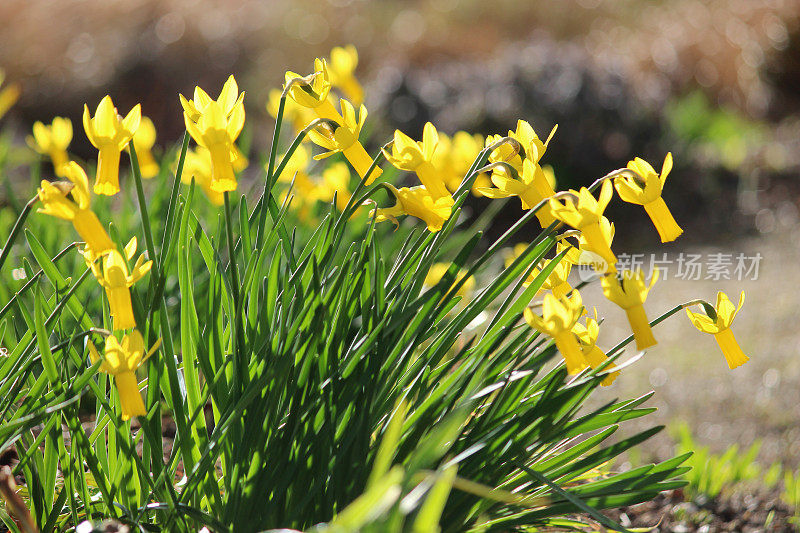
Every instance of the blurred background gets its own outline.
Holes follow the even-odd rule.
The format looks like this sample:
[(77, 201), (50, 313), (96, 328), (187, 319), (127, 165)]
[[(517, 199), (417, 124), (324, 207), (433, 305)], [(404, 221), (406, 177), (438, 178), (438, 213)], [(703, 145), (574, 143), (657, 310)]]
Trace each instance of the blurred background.
[[(254, 154), (264, 152), (273, 126), (265, 107), (268, 91), (281, 85), (285, 69), (310, 73), (315, 56), (327, 56), (333, 46), (354, 44), (360, 53), (357, 75), (365, 86), (373, 147), (385, 141), (395, 127), (417, 137), (428, 119), (449, 135), (459, 129), (485, 134), (506, 132), (520, 118), (530, 121), (541, 136), (560, 125), (543, 161), (554, 167), (560, 189), (584, 185), (640, 155), (659, 169), (666, 153), (671, 150), (676, 162), (664, 196), (686, 234), (664, 248), (641, 208), (616, 202), (609, 217), (618, 222), (615, 248), (630, 253), (665, 252), (675, 261), (683, 253), (762, 254), (757, 279), (681, 279), (671, 276), (657, 285), (646, 305), (653, 317), (680, 302), (699, 296), (712, 301), (720, 288), (735, 298), (744, 289), (748, 299), (734, 329), (751, 363), (730, 372), (711, 337), (698, 334), (684, 317), (677, 316), (655, 331), (660, 342), (606, 391), (608, 398), (656, 389), (657, 422), (689, 421), (700, 442), (719, 449), (764, 438), (760, 461), (796, 464), (800, 454), (800, 334), (796, 325), (798, 302), (798, 203), (800, 179), (800, 2), (787, 0), (558, 1), (474, 0), (365, 1), (361, 0), (64, 0), (4, 0), (0, 5), (0, 63), (8, 81), (21, 83), (22, 97), (5, 118), (22, 139), (34, 121), (69, 115), (77, 128), (71, 150), (88, 158), (90, 148), (79, 125), (84, 102), (92, 109), (105, 93), (125, 112), (138, 102), (157, 125), (161, 147), (178, 141), (184, 130), (177, 93), (190, 94), (196, 84), (215, 92), (232, 72), (245, 90)], [(627, 333), (620, 311), (601, 306), (608, 319), (603, 341), (609, 347)], [(654, 455), (667, 455), (671, 442), (666, 435), (652, 445)], [(520, 215), (515, 205), (489, 234)], [(602, 303), (600, 292), (591, 288), (584, 299)], [(476, 213), (484, 206), (480, 200), (472, 200)]]

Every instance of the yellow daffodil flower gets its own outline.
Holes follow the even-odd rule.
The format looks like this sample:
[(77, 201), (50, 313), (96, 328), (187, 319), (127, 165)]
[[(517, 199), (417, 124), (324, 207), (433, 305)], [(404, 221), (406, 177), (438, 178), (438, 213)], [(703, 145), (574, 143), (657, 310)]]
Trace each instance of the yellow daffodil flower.
[(50, 158), (57, 176), (61, 177), (65, 177), (66, 167), (69, 161), (67, 150), (73, 136), (73, 131), (72, 124), (69, 118), (55, 117), (50, 125), (48, 126), (39, 121), (35, 122), (33, 126), (33, 135), (27, 137), (27, 143), (32, 149), (41, 154), (46, 155)]
[[(572, 331), (579, 339), (584, 357), (590, 366), (595, 369), (601, 366), (608, 358), (604, 352), (596, 344), (599, 333), (599, 325), (597, 321), (597, 313), (595, 309), (594, 318), (587, 317), (585, 326), (578, 322), (573, 327)], [(621, 372), (617, 371), (608, 374), (601, 382), (602, 387), (611, 385)], [(611, 363), (607, 369), (615, 368), (616, 364)]]
[[(553, 127), (546, 141), (542, 142), (531, 126), (527, 121), (519, 120), (515, 131), (509, 130), (508, 136), (520, 143), (518, 148), (507, 142), (489, 153), (489, 162), (506, 162), (519, 173), (523, 172), (522, 164), (525, 158), (538, 165), (550, 141), (555, 133), (557, 126)], [(490, 146), (500, 140), (502, 136), (494, 135), (486, 138), (486, 147)], [(503, 168), (498, 168), (494, 172), (504, 174)]]
[(335, 194), (337, 207), (340, 211), (344, 210), (351, 197), (349, 189), (351, 176), (348, 166), (342, 162), (337, 162), (325, 168), (322, 173), (322, 178), (317, 187), (316, 197), (323, 202), (332, 202)]
[(658, 269), (654, 270), (652, 278), (649, 285), (646, 283), (644, 273), (640, 268), (636, 272), (630, 271), (622, 272), (621, 279), (615, 275), (606, 275), (601, 280), (602, 289), (606, 298), (625, 310), (630, 325), (636, 342), (637, 349), (642, 350), (652, 346), (657, 343), (654, 337), (646, 314), (643, 305), (650, 290), (659, 277)]
[[(549, 290), (558, 298), (568, 295), (573, 289), (567, 280), (570, 274), (572, 266), (577, 263), (579, 251), (567, 242), (559, 242), (556, 247), (556, 255), (561, 254), (563, 251), (568, 250), (566, 254), (555, 267), (553, 271), (543, 284), (539, 292)], [(517, 243), (507, 255), (504, 262), (506, 268), (510, 267), (513, 262), (527, 249), (528, 244), (524, 243)], [(533, 269), (524, 282), (524, 286), (527, 286), (534, 282), (539, 273), (553, 260), (543, 260), (540, 265)]]
[[(114, 246), (95, 213), (91, 209), (91, 196), (89, 190), (88, 177), (81, 167), (75, 162), (71, 162), (63, 167), (65, 175), (71, 184), (51, 183), (42, 179), (38, 194), (39, 198), (43, 205), (38, 212), (71, 221), (76, 231), (86, 244), (86, 252), (93, 258), (110, 250)], [(71, 193), (72, 201), (66, 196)]]
[(159, 166), (154, 157), (151, 150), (155, 143), (156, 139), (156, 129), (151, 119), (145, 116), (141, 118), (140, 124), (133, 136), (133, 144), (137, 155), (142, 178), (148, 179), (157, 176), (159, 171)]
[(415, 172), (429, 193), (437, 199), (451, 196), (445, 185), (444, 180), (432, 163), (433, 156), (438, 144), (438, 133), (434, 125), (429, 122), (424, 126), (423, 139), (419, 142), (415, 141), (407, 135), (398, 130), (395, 131), (391, 151), (383, 150), (385, 156), (392, 165), (401, 170)]
[(621, 199), (625, 202), (642, 205), (656, 227), (662, 242), (672, 242), (684, 232), (675, 220), (662, 197), (663, 186), (673, 165), (672, 154), (668, 153), (664, 161), (660, 176), (649, 163), (638, 157), (628, 162), (627, 168), (637, 173), (644, 182), (643, 184), (635, 177), (627, 175), (616, 177), (614, 181), (614, 185)]
[[(457, 131), (452, 138), (440, 132), (438, 134), (438, 146), (435, 151), (432, 160), (433, 167), (440, 173), (445, 184), (449, 191), (455, 192), (466, 177), (468, 171), (483, 147), (483, 137), (478, 134), (473, 134), (463, 131)], [(474, 196), (483, 196), (479, 189), (491, 185), (487, 173), (481, 173), (476, 178), (472, 186), (471, 191)]]
[[(20, 98), (21, 90), (19, 83), (13, 83), (8, 85), (0, 91), (0, 117), (1, 119), (17, 101)], [(0, 68), (0, 85), (1, 87), (5, 78), (5, 72)]]
[(354, 75), (358, 62), (358, 54), (354, 45), (348, 45), (344, 47), (335, 47), (331, 50), (329, 68), (330, 79), (332, 86), (340, 89), (348, 99), (354, 102), (356, 106), (360, 106), (364, 100), (364, 92), (362, 87)]
[[(519, 180), (513, 179), (504, 172), (492, 172), (491, 181), (496, 188), (487, 187), (478, 189), (481, 194), (490, 198), (503, 198), (516, 196), (520, 198), (523, 209), (527, 210), (531, 209), (544, 200), (554, 195), (554, 191), (541, 167), (529, 159), (522, 160), (522, 171)], [(536, 215), (542, 227), (546, 227), (555, 221), (549, 203), (537, 210)]]
[(102, 257), (102, 268), (99, 261), (93, 261), (94, 258), (85, 255), (86, 261), (99, 283), (106, 291), (108, 297), (111, 315), (114, 321), (114, 330), (122, 330), (134, 328), (136, 324), (131, 304), (130, 287), (147, 273), (152, 265), (152, 260), (145, 261), (144, 256), (140, 255), (129, 274), (127, 263), (133, 258), (136, 251), (137, 241), (134, 236), (124, 248), (125, 256), (115, 249), (110, 250)]
[[(427, 287), (433, 287), (440, 282), (451, 266), (451, 263), (435, 263), (430, 268), (422, 284)], [(465, 280), (463, 284), (455, 294), (464, 298), (469, 297), (474, 289), (475, 283), (474, 277), (470, 276)], [(460, 269), (453, 282), (453, 286), (461, 281), (467, 273), (467, 270)]]
[(211, 203), (216, 206), (221, 206), (224, 202), (224, 198), (223, 193), (216, 191), (211, 188), (211, 176), (212, 172), (211, 163), (211, 156), (207, 149), (199, 146), (194, 150), (187, 150), (181, 179), (184, 184), (190, 184), (193, 178), (197, 185), (201, 188)]
[(721, 349), (730, 369), (734, 369), (744, 364), (750, 359), (744, 354), (730, 329), (732, 323), (738, 311), (744, 303), (745, 294), (742, 290), (737, 307), (732, 303), (726, 294), (720, 291), (717, 295), (715, 310), (716, 317), (711, 317), (704, 313), (697, 313), (686, 309), (689, 318), (696, 328), (702, 332), (714, 335), (717, 342)]
[[(616, 273), (616, 265), (610, 264), (593, 249), (582, 232), (579, 237), (579, 259), (574, 264), (589, 264), (597, 272), (602, 274), (611, 273)], [(609, 221), (607, 217), (601, 216), (599, 225), (601, 232), (602, 242), (610, 248), (615, 234), (615, 229), (614, 224)]]
[(602, 186), (599, 199), (595, 199), (588, 189), (584, 187), (578, 192), (571, 190), (570, 192), (578, 198), (577, 203), (571, 199), (560, 201), (553, 197), (549, 201), (552, 216), (570, 226), (581, 231), (589, 248), (603, 258), (612, 269), (617, 260), (610, 248), (610, 244), (606, 239), (600, 225), (603, 212), (610, 201), (613, 193), (611, 182), (606, 180)]
[(102, 99), (95, 112), (95, 116), (91, 117), (88, 106), (84, 104), (83, 123), (87, 137), (94, 147), (98, 149), (97, 173), (94, 188), (95, 194), (108, 195), (113, 195), (119, 192), (119, 163), (121, 151), (127, 146), (139, 126), (141, 117), (141, 107), (138, 103), (123, 119), (119, 115), (109, 95)]
[[(135, 372), (160, 346), (160, 340), (153, 346), (149, 352), (145, 353), (144, 339), (138, 329), (124, 335), (121, 342), (113, 335), (107, 337), (104, 352), (99, 370), (113, 376), (119, 395), (122, 412), (122, 420), (126, 421), (135, 416), (144, 416), (147, 412), (141, 396)], [(101, 359), (93, 342), (88, 342), (90, 357), (93, 363)]]
[[(299, 105), (292, 98), (287, 98), (284, 105), (284, 110), (283, 119), (289, 121), (297, 133), (304, 128), (315, 118), (315, 114), (309, 109)], [(272, 89), (269, 93), (266, 109), (273, 118), (277, 118), (282, 91), (278, 89)], [(309, 141), (308, 137), (304, 137), (303, 142)]]
[(572, 330), (584, 310), (579, 292), (575, 291), (572, 297), (557, 298), (549, 293), (545, 295), (542, 310), (542, 316), (537, 315), (529, 308), (524, 309), (524, 318), (529, 325), (539, 331), (552, 337), (565, 360), (568, 374), (577, 374), (588, 365), (575, 335)]
[(282, 172), (277, 178), (277, 180), (285, 183), (289, 183), (293, 180), (296, 173), (301, 173), (306, 174), (308, 166), (311, 160), (311, 154), (310, 149), (300, 144), (292, 154), (290, 158), (287, 162)]
[(285, 75), (286, 84), (293, 80), (299, 78), (303, 81), (294, 82), (287, 95), (300, 106), (311, 109), (317, 117), (334, 121), (338, 124), (342, 124), (342, 118), (328, 98), (331, 87), (330, 74), (325, 59), (316, 58), (314, 64), (314, 73), (304, 78), (295, 72), (287, 71)]
[(213, 100), (200, 88), (196, 86), (193, 100), (188, 100), (180, 94), (180, 100), (184, 110), (184, 119), (187, 130), (198, 145), (207, 149), (211, 157), (212, 178), (210, 186), (214, 191), (223, 192), (236, 190), (237, 182), (232, 161), (236, 154), (234, 143), (243, 128), (245, 117), (243, 102), (244, 93), (239, 93), (234, 77), (230, 76), (224, 85), (217, 100)]
[[(359, 176), (365, 176), (372, 163), (372, 159), (358, 140), (362, 128), (368, 115), (365, 106), (361, 105), (357, 116), (353, 105), (343, 98), (340, 102), (343, 120), (338, 126), (330, 126), (325, 124), (309, 132), (309, 136), (312, 142), (330, 151), (315, 156), (314, 159), (319, 160), (330, 156), (336, 153), (341, 152), (354, 168)], [(376, 167), (366, 181), (367, 185), (371, 184), (383, 171)]]
[(450, 195), (436, 198), (432, 196), (424, 186), (397, 189), (390, 184), (386, 184), (393, 193), (397, 200), (396, 205), (390, 208), (377, 208), (376, 222), (390, 220), (397, 225), (396, 216), (410, 215), (418, 218), (426, 222), (429, 231), (434, 232), (440, 231), (451, 215), (454, 201)]

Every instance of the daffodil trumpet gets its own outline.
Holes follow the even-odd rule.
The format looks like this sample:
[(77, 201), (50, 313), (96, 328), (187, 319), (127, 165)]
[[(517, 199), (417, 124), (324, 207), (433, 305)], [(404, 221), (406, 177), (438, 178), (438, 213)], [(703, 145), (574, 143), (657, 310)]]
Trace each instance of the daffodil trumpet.
[(49, 126), (38, 121), (34, 123), (32, 130), (32, 136), (28, 136), (26, 140), (29, 146), (37, 152), (48, 156), (51, 160), (56, 175), (60, 177), (65, 177), (65, 167), (69, 161), (69, 157), (67, 150), (73, 136), (73, 130), (71, 121), (67, 118), (55, 117)]
[(435, 198), (449, 198), (450, 194), (442, 177), (432, 163), (433, 157), (438, 145), (438, 133), (434, 125), (429, 122), (424, 125), (422, 141), (416, 141), (399, 130), (395, 130), (393, 140), (390, 145), (391, 150), (384, 148), (383, 153), (387, 160), (398, 169), (416, 173), (420, 181), (427, 191)]
[(92, 363), (101, 362), (99, 370), (113, 376), (118, 392), (122, 413), (121, 417), (124, 422), (135, 416), (144, 416), (147, 412), (140, 393), (135, 371), (157, 350), (161, 343), (160, 338), (149, 351), (145, 352), (144, 340), (138, 329), (122, 336), (121, 342), (113, 335), (108, 336), (105, 343), (104, 354), (102, 359), (92, 341), (87, 342)]
[(649, 321), (643, 306), (649, 292), (658, 279), (659, 271), (655, 270), (648, 286), (643, 271), (639, 268), (636, 272), (626, 271), (620, 276), (609, 274), (601, 279), (602, 290), (607, 299), (624, 309), (636, 342), (637, 349), (642, 350), (656, 344)]
[(387, 183), (381, 183), (380, 186), (392, 194), (396, 199), (395, 206), (388, 208), (377, 208), (371, 212), (369, 216), (375, 216), (376, 222), (389, 220), (398, 225), (396, 216), (411, 215), (424, 221), (427, 225), (429, 231), (434, 232), (440, 231), (446, 221), (451, 217), (454, 201), (451, 196), (437, 198), (430, 194), (424, 186), (396, 188), (392, 185)]
[(328, 98), (331, 87), (330, 78), (327, 63), (324, 59), (316, 58), (314, 64), (315, 71), (307, 76), (302, 76), (290, 71), (286, 72), (283, 94), (287, 94), (300, 106), (311, 109), (318, 117), (332, 120), (338, 123), (342, 123), (342, 118)]
[(367, 177), (366, 185), (370, 184), (383, 172), (377, 168), (367, 175), (372, 164), (372, 159), (359, 141), (359, 136), (367, 116), (367, 109), (362, 104), (357, 114), (352, 104), (342, 98), (340, 102), (342, 113), (342, 120), (339, 124), (333, 120), (327, 120), (319, 127), (309, 131), (309, 138), (316, 144), (329, 151), (318, 155), (313, 158), (319, 160), (341, 152), (356, 171), (359, 177)]
[(581, 345), (581, 349), (586, 360), (593, 369), (597, 369), (610, 370), (606, 376), (601, 382), (602, 387), (611, 385), (621, 372), (619, 371), (609, 372), (616, 366), (613, 362), (607, 363), (608, 359), (607, 355), (597, 346), (597, 340), (599, 333), (599, 324), (597, 320), (597, 313), (595, 308), (594, 317), (587, 317), (585, 326), (580, 323), (576, 323), (572, 330), (579, 340)]
[[(743, 305), (745, 297), (744, 291), (741, 292), (738, 305), (734, 305), (725, 293), (720, 291), (717, 295), (716, 305), (714, 306), (702, 301), (695, 301), (684, 304), (688, 317), (695, 327), (702, 332), (714, 335), (716, 341), (721, 349), (730, 369), (734, 369), (746, 363), (749, 359), (744, 353), (735, 338), (730, 327), (736, 315)], [(688, 307), (699, 303), (705, 308), (705, 313), (692, 312)]]
[(243, 103), (244, 92), (239, 93), (235, 78), (231, 75), (225, 83), (218, 98), (214, 100), (199, 87), (195, 88), (193, 100), (188, 100), (182, 95), (178, 95), (184, 111), (184, 121), (187, 131), (199, 146), (206, 148), (210, 154), (212, 175), (210, 186), (212, 190), (222, 193), (237, 190), (237, 181), (233, 166), (233, 162), (238, 156), (234, 143), (243, 129), (245, 114)]
[(660, 174), (646, 161), (638, 157), (628, 163), (627, 167), (628, 173), (619, 175), (614, 178), (614, 185), (620, 198), (625, 202), (642, 205), (656, 228), (662, 242), (672, 242), (684, 232), (673, 217), (662, 197), (663, 187), (673, 165), (672, 154), (668, 153), (664, 161)]
[(556, 298), (553, 294), (546, 294), (542, 303), (542, 314), (538, 315), (530, 308), (524, 309), (524, 317), (527, 323), (535, 329), (552, 337), (558, 349), (565, 361), (568, 373), (572, 375), (576, 374), (588, 366), (576, 336), (571, 332), (584, 310), (580, 294), (576, 290), (571, 297)]
[(140, 124), (141, 116), (141, 104), (134, 106), (124, 119), (119, 116), (111, 98), (107, 95), (101, 101), (96, 110), (94, 118), (91, 116), (88, 106), (84, 104), (83, 121), (85, 132), (92, 145), (98, 149), (97, 172), (94, 188), (95, 194), (108, 195), (114, 195), (119, 192), (119, 164), (121, 151), (128, 145)]
[(601, 191), (597, 200), (586, 187), (582, 188), (578, 191), (563, 191), (552, 196), (549, 200), (550, 211), (554, 218), (581, 232), (587, 243), (587, 248), (601, 257), (606, 263), (607, 272), (615, 272), (615, 265), (617, 260), (611, 249), (610, 244), (601, 227), (603, 212), (610, 201), (613, 193), (612, 185), (608, 180), (602, 183)]
[[(81, 167), (75, 162), (71, 162), (63, 167), (63, 171), (69, 182), (59, 182), (51, 183), (42, 179), (38, 193), (38, 198), (42, 203), (42, 207), (38, 211), (46, 214), (72, 222), (74, 228), (86, 245), (85, 254), (92, 258), (105, 253), (114, 247), (113, 243), (96, 215), (91, 209), (91, 196), (89, 190), (88, 177)], [(67, 198), (68, 193), (73, 199)]]

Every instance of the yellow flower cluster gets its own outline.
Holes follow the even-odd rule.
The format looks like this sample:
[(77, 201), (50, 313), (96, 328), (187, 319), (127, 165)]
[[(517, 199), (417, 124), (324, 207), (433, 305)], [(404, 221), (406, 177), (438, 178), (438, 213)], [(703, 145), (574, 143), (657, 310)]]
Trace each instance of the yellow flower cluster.
[[(157, 347), (145, 354), (143, 337), (136, 327), (130, 290), (133, 284), (149, 272), (153, 262), (140, 255), (131, 268), (129, 264), (136, 252), (137, 240), (133, 237), (122, 251), (118, 249), (91, 208), (91, 195), (88, 176), (78, 163), (70, 160), (67, 150), (73, 134), (70, 120), (56, 116), (48, 127), (39, 121), (33, 125), (33, 135), (27, 140), (32, 149), (51, 158), (56, 175), (67, 180), (56, 182), (42, 180), (38, 192), (42, 213), (69, 221), (85, 244), (81, 252), (88, 267), (107, 296), (113, 328), (105, 343), (104, 355), (101, 359), (93, 343), (88, 344), (93, 361), (101, 360), (100, 370), (113, 376), (118, 391), (123, 420), (147, 414), (135, 375), (136, 369)], [(94, 188), (96, 194), (113, 195), (119, 191), (119, 155), (132, 141), (140, 158), (143, 177), (154, 177), (158, 172), (158, 166), (150, 151), (155, 141), (155, 128), (150, 120), (141, 116), (138, 104), (123, 120), (119, 117), (110, 97), (106, 96), (100, 103), (94, 117), (84, 107), (84, 126), (88, 138), (98, 150), (97, 173)]]

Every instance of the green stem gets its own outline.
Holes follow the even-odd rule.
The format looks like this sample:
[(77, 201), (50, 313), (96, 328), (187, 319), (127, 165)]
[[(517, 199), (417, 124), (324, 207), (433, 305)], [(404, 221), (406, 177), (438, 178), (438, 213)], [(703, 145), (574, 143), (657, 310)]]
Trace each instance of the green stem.
[(160, 266), (155, 253), (154, 241), (151, 226), (142, 184), (142, 179), (136, 151), (133, 142), (129, 142), (129, 152), (134, 180), (136, 187), (145, 239), (149, 259), (153, 260), (153, 272), (156, 276), (160, 275)]
[(4, 246), (0, 252), (0, 268), (1, 270), (3, 265), (10, 253), (11, 248), (33, 206), (38, 200), (38, 195), (27, 202), (15, 223)]

